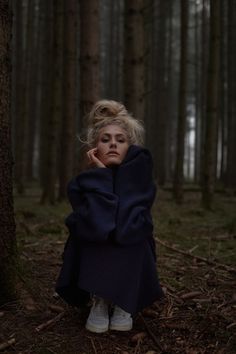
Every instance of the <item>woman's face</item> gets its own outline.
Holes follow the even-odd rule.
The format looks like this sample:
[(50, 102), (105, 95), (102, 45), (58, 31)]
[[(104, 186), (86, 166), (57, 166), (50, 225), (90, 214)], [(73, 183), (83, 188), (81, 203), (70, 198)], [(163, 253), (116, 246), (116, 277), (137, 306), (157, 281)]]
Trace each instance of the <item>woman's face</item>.
[(105, 166), (118, 165), (122, 162), (126, 155), (129, 145), (128, 137), (126, 131), (118, 125), (109, 125), (100, 129), (98, 139), (97, 148), (98, 150), (96, 155), (99, 159)]

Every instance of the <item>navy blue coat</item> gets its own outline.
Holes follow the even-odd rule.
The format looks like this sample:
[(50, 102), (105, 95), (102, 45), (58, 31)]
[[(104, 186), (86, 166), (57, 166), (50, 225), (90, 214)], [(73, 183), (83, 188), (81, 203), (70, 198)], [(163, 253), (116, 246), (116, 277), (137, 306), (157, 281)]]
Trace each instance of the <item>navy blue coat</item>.
[(95, 294), (106, 299), (119, 306), (133, 315), (164, 295), (159, 283), (156, 266), (155, 242), (153, 238), (153, 224), (150, 210), (155, 198), (155, 187), (152, 177), (152, 157), (148, 150), (139, 146), (131, 145), (123, 162), (118, 166), (111, 168), (94, 168), (86, 170), (71, 180), (68, 186), (68, 197), (71, 203), (73, 211), (66, 219), (66, 224), (69, 230), (69, 235), (64, 251), (62, 268), (56, 286), (57, 293), (70, 304), (77, 306), (87, 303), (91, 294)]

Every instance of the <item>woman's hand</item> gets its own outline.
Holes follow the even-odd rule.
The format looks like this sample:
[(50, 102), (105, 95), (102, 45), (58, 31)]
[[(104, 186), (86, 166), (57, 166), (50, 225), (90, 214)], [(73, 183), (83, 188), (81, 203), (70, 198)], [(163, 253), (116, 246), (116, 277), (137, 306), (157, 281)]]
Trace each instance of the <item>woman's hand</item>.
[(96, 166), (96, 167), (100, 167), (104, 168), (106, 167), (96, 156), (98, 149), (96, 148), (92, 148), (94, 149), (89, 150), (87, 153), (88, 158), (90, 163)]

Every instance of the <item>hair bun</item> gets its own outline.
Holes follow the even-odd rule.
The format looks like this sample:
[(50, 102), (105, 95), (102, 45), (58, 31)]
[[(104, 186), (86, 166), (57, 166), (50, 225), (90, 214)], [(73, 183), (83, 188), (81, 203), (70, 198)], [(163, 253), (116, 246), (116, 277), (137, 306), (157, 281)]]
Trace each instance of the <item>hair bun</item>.
[(94, 105), (88, 117), (89, 125), (96, 125), (107, 119), (112, 118), (114, 118), (128, 115), (128, 112), (123, 104), (120, 103), (112, 100), (100, 100)]

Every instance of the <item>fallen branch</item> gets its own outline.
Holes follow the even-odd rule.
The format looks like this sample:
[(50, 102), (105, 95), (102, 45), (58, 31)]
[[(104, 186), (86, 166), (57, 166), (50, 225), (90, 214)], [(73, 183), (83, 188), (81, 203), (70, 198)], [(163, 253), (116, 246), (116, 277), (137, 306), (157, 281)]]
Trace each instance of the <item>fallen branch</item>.
[(199, 247), (199, 245), (196, 245), (190, 249), (189, 250), (188, 252), (191, 253)]
[(36, 331), (39, 332), (44, 329), (49, 327), (50, 326), (54, 325), (57, 321), (58, 321), (65, 315), (65, 311), (62, 312), (52, 319), (40, 325), (35, 328)]
[(235, 322), (233, 323), (232, 323), (225, 328), (228, 329), (229, 329), (236, 326), (236, 322)]
[(89, 337), (94, 351), (94, 354), (97, 354), (97, 352), (94, 342), (93, 338)]
[(55, 305), (53, 304), (49, 304), (48, 306), (51, 311), (55, 312), (60, 314), (64, 310), (62, 306)]
[(196, 297), (197, 296), (202, 295), (202, 292), (200, 291), (191, 291), (193, 292), (186, 293), (181, 295), (180, 298), (184, 300), (192, 299)]
[(207, 263), (207, 264), (215, 266), (220, 267), (228, 271), (231, 271), (236, 272), (236, 268), (227, 265), (222, 263), (210, 260), (204, 257), (194, 255), (189, 252), (179, 249), (166, 243), (165, 241), (161, 240), (157, 237), (155, 238), (157, 242), (168, 249), (194, 259)]
[(4, 342), (0, 344), (0, 349), (1, 351), (4, 350), (14, 344), (15, 344), (16, 341), (15, 338), (11, 338), (13, 339), (9, 339), (9, 340)]

